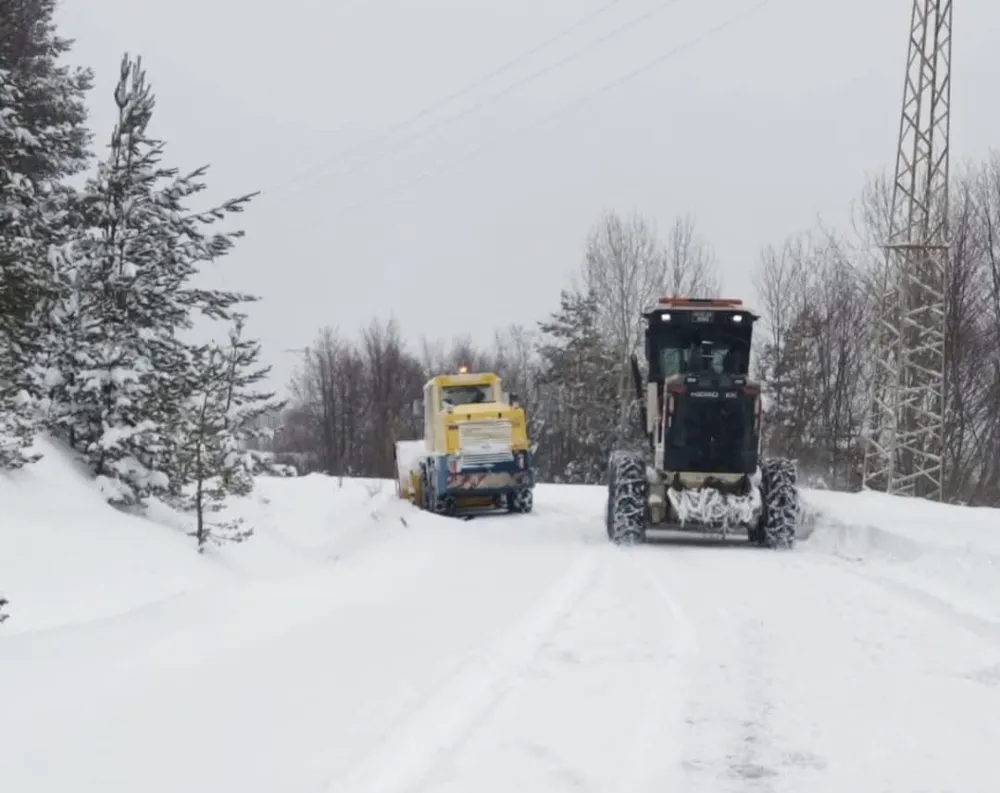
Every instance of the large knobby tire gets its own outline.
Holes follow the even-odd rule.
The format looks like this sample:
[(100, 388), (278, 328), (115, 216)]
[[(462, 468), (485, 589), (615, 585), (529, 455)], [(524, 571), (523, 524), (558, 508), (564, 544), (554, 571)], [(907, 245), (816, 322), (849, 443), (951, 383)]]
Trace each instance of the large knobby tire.
[(608, 499), (606, 509), (606, 526), (608, 538), (616, 544), (637, 544), (645, 542), (648, 487), (644, 457), (640, 454), (623, 451), (614, 451), (609, 461), (608, 478)]
[(518, 513), (526, 514), (531, 512), (533, 508), (533, 493), (531, 489), (526, 488), (513, 492), (508, 496), (509, 502), (508, 511)]
[(457, 515), (457, 503), (455, 497), (449, 493), (435, 498), (433, 510), (436, 514), (449, 517), (453, 517)]
[(765, 459), (760, 463), (762, 511), (761, 522), (756, 532), (751, 532), (751, 540), (760, 545), (771, 548), (790, 548), (794, 546), (800, 509), (799, 494), (797, 487), (797, 474), (794, 462), (783, 458)]

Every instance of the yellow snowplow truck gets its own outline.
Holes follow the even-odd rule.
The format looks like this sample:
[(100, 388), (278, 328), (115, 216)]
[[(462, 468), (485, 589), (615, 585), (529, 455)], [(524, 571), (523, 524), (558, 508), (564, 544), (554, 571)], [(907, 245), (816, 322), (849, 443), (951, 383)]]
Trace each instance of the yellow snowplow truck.
[(425, 510), (453, 517), (468, 510), (505, 509), (510, 512), (530, 513), (533, 505), (534, 469), (527, 433), (525, 412), (517, 403), (517, 397), (504, 394), (500, 377), (492, 373), (470, 373), (462, 366), (458, 374), (437, 375), (424, 385), (423, 399), (413, 402), (414, 416), (424, 416), (424, 436), (422, 440), (396, 442), (395, 448), (399, 495)]

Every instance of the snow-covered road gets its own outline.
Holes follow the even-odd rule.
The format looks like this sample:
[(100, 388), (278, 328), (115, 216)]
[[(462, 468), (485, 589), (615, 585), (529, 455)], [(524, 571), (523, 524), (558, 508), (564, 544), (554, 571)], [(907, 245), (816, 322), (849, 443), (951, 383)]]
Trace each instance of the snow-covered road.
[(418, 513), (386, 491), (365, 496), (364, 508), (316, 513), (325, 491), (313, 479), (266, 482), (272, 524), (257, 541), (274, 556), (268, 574), (229, 578), (115, 616), (0, 638), (0, 790), (15, 793), (415, 793), (625, 791), (824, 793), (939, 792), (994, 793), (997, 778), (990, 757), (1000, 738), (1000, 630), (989, 620), (951, 612), (928, 594), (901, 586), (874, 566), (855, 563), (806, 544), (789, 554), (689, 538), (619, 550), (604, 541), (601, 488), (540, 487), (534, 515), (454, 521)]

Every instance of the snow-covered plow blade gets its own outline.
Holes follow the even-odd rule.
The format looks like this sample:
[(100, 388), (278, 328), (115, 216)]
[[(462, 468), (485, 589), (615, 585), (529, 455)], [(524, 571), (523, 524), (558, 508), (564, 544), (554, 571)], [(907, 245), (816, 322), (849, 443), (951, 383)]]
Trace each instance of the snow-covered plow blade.
[(612, 455), (609, 477), (606, 523), (609, 538), (616, 542), (645, 542), (647, 529), (688, 531), (724, 537), (744, 535), (754, 544), (769, 547), (788, 547), (793, 544), (799, 517), (799, 503), (794, 465), (790, 461), (779, 459), (763, 460), (754, 477), (743, 477), (736, 483), (702, 483), (696, 486), (685, 486), (670, 482), (652, 468), (646, 467), (642, 454), (618, 451)]
[(420, 473), (419, 464), (425, 453), (425, 440), (416, 440), (398, 441), (395, 445), (395, 455), (397, 479), (397, 493), (400, 498), (410, 501), (415, 504), (420, 504)]
[(666, 488), (670, 517), (666, 520), (664, 528), (687, 529), (719, 533), (724, 536), (733, 532), (747, 533), (760, 519), (762, 503), (759, 491), (752, 486), (746, 494), (725, 492), (709, 485), (698, 488), (680, 489)]

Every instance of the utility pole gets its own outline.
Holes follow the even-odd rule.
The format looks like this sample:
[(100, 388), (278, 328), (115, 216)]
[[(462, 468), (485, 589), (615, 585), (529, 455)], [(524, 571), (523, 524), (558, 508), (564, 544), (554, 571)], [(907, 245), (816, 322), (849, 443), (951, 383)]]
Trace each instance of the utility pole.
[(871, 408), (871, 424), (864, 462), (864, 487), (893, 493), (942, 500), (944, 483), (944, 452), (946, 296), (949, 279), (948, 201), (952, 30), (952, 0), (913, 0), (907, 62), (884, 276), (878, 296), (876, 342), (873, 354), (876, 378)]

